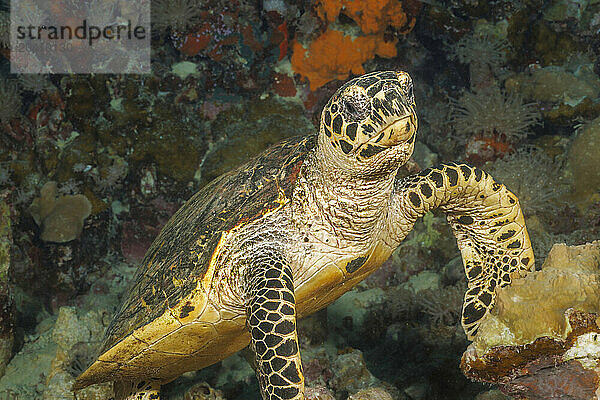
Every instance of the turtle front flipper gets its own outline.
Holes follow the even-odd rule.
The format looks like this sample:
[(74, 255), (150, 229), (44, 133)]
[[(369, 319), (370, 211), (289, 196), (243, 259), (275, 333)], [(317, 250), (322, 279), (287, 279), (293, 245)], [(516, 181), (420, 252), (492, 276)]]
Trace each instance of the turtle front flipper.
[(256, 372), (260, 387), (263, 400), (304, 400), (304, 379), (302, 370), (296, 328), (296, 316), (294, 290), (292, 272), (282, 255), (276, 251), (261, 251), (259, 255), (254, 259), (248, 272), (247, 309), (247, 326), (251, 334), (251, 347), (255, 354), (256, 360)]
[(459, 247), (468, 281), (462, 313), (462, 324), (469, 340), (475, 336), (480, 321), (493, 307), (495, 299), (495, 287), (509, 285), (513, 277), (526, 275), (534, 264), (534, 257), (522, 212), (517, 197), (483, 170), (463, 164), (451, 163), (424, 170), (418, 174), (395, 181), (391, 225), (391, 230), (396, 240), (403, 240), (411, 229), (416, 219), (435, 208), (440, 208), (446, 213)]
[(147, 380), (146, 381), (132, 382), (119, 382), (115, 381), (113, 387), (115, 398), (115, 400), (160, 400), (160, 383), (155, 381)]

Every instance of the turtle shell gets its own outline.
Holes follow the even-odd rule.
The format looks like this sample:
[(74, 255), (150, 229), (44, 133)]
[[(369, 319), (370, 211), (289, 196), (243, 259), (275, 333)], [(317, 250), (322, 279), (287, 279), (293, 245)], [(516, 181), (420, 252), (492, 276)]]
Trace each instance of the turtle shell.
[[(163, 228), (147, 252), (133, 279), (132, 283), (105, 334), (98, 363), (103, 360), (102, 355), (118, 347), (137, 330), (176, 310), (183, 316), (186, 308), (181, 306), (183, 300), (189, 301), (190, 295), (206, 275), (222, 236), (236, 226), (258, 220), (264, 215), (277, 209), (291, 196), (300, 169), (309, 151), (315, 147), (316, 135), (290, 138), (274, 146), (241, 167), (217, 178), (194, 195), (175, 213)], [(78, 380), (76, 386), (81, 387), (107, 380), (106, 373), (93, 373), (93, 364)], [(159, 335), (166, 335), (178, 324), (164, 324)]]

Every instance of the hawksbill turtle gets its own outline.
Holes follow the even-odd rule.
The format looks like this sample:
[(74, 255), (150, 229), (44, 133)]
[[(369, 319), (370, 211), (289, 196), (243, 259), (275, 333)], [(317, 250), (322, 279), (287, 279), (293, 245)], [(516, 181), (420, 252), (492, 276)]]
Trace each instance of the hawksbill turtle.
[(386, 71), (365, 74), (344, 84), (331, 98), (322, 111), (319, 133), (285, 140), (239, 168), (217, 178), (194, 195), (171, 218), (150, 247), (107, 331), (97, 360), (76, 379), (75, 389), (106, 381), (114, 381), (116, 399), (158, 399), (160, 386), (185, 372), (209, 366), (250, 345), (255, 357), (255, 367), (263, 400), (305, 400), (303, 375), (295, 320), (322, 309), (377, 269), (407, 236), (417, 219), (436, 207), (446, 213), (461, 252), (468, 281), (461, 318), (467, 337), (474, 338), (479, 322), (494, 305), (495, 287), (508, 285), (516, 277), (525, 275), (535, 262), (518, 198), (483, 170), (463, 164), (444, 164), (401, 179), (397, 173), (413, 152), (417, 126), (412, 80), (406, 72)]

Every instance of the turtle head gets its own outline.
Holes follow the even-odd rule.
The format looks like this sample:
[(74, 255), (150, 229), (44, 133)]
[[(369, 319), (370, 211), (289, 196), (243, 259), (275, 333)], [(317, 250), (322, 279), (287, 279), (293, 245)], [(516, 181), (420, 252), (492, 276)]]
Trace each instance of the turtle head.
[(340, 158), (345, 159), (357, 167), (370, 169), (378, 165), (396, 168), (407, 161), (413, 150), (417, 125), (412, 80), (406, 72), (381, 71), (366, 74), (351, 80), (342, 86), (332, 97), (322, 111), (320, 131), (320, 142)]

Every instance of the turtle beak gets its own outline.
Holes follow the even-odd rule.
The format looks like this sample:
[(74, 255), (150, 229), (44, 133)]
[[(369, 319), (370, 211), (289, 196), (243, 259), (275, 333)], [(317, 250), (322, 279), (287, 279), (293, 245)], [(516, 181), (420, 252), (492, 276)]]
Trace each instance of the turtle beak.
[(394, 119), (380, 130), (380, 132), (368, 141), (362, 144), (357, 150), (359, 151), (364, 148), (371, 146), (375, 146), (379, 148), (389, 148), (403, 143), (409, 140), (413, 136), (416, 131), (417, 126), (416, 123), (416, 119), (413, 112), (408, 114)]
[[(414, 134), (416, 130), (416, 119), (414, 118), (414, 114), (409, 114), (399, 118), (397, 118), (381, 130), (380, 134), (375, 139), (377, 144), (381, 146), (388, 147), (395, 146), (409, 140)], [(373, 138), (372, 140), (368, 142), (373, 142)]]

